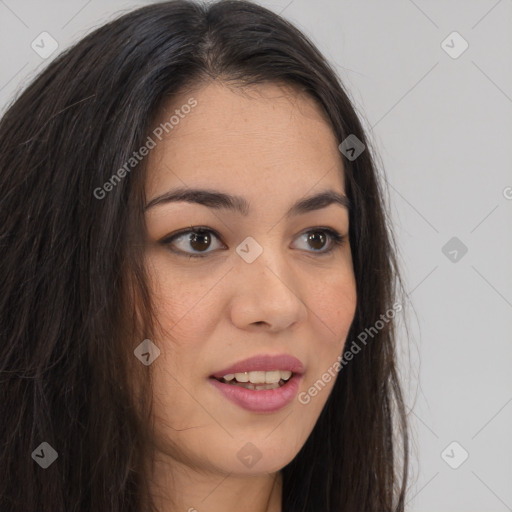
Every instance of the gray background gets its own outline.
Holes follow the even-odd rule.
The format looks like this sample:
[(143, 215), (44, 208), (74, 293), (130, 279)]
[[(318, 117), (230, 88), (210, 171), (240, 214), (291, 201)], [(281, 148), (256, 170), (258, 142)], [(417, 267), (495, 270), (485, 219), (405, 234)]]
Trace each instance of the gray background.
[[(512, 285), (512, 0), (415, 1), (267, 0), (258, 2), (285, 16), (308, 34), (338, 71), (356, 105), (382, 162), (382, 175), (388, 183), (390, 208), (411, 308), (408, 312), (409, 337), (402, 325), (400, 338), (403, 376), (414, 439), (412, 477), (408, 509), (415, 512), (512, 511)], [(0, 0), (0, 106), (2, 113), (23, 86), (65, 48), (102, 23), (149, 1), (70, 1)], [(49, 32), (60, 47), (45, 60), (30, 47), (32, 42), (43, 31)], [(461, 41), (449, 35), (456, 30), (470, 46), (457, 58), (448, 55), (461, 49)], [(463, 450), (470, 455), (461, 465)], [(455, 236), (455, 245), (444, 246)], [(468, 253), (460, 251), (463, 243)]]

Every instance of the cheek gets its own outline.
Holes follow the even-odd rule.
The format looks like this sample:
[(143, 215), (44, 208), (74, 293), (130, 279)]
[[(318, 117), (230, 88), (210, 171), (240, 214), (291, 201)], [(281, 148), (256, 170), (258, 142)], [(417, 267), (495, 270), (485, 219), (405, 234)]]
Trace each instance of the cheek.
[[(304, 381), (302, 389), (307, 392), (312, 388), (311, 399), (315, 396), (313, 408), (319, 412), (332, 388), (338, 375), (333, 366), (341, 355), (355, 314), (357, 299), (355, 279), (352, 273), (348, 272), (340, 275), (332, 275), (321, 284), (317, 284), (314, 288), (310, 288), (308, 305), (314, 344), (310, 353), (310, 366)], [(323, 381), (312, 389), (319, 379)]]
[(341, 344), (345, 339), (355, 314), (357, 298), (355, 279), (353, 273), (349, 272), (336, 275), (332, 273), (321, 280), (317, 280), (315, 285), (309, 288), (307, 305), (309, 309), (311, 321), (318, 324), (319, 332), (324, 333), (325, 343), (329, 345), (333, 344), (337, 347), (341, 348)]
[(181, 346), (186, 346), (190, 351), (198, 340), (207, 339), (201, 335), (209, 324), (211, 318), (220, 318), (215, 313), (215, 305), (210, 298), (213, 294), (215, 288), (222, 285), (218, 278), (207, 272), (195, 270), (192, 265), (180, 267), (169, 263), (169, 258), (164, 251), (156, 252), (147, 255), (146, 261), (149, 277), (150, 291), (157, 320), (163, 331), (160, 335), (171, 338), (177, 349)]

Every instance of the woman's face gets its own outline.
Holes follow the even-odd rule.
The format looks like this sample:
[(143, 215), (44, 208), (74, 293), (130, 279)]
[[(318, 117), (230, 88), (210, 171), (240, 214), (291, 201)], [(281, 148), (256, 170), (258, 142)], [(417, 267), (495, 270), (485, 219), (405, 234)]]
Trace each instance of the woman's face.
[[(161, 331), (151, 339), (161, 352), (150, 368), (154, 376), (154, 412), (157, 446), (161, 454), (188, 467), (224, 473), (253, 474), (277, 471), (291, 461), (309, 436), (332, 389), (335, 379), (321, 383), (321, 390), (307, 400), (298, 400), (333, 366), (342, 351), (356, 308), (356, 288), (349, 242), (349, 216), (347, 208), (338, 202), (306, 200), (325, 191), (344, 196), (343, 167), (337, 141), (319, 108), (310, 98), (277, 84), (257, 85), (243, 91), (212, 83), (191, 94), (182, 93), (158, 119), (151, 136), (156, 146), (149, 151), (146, 193), (148, 242), (146, 256), (151, 290)], [(186, 200), (172, 201), (169, 195), (179, 189), (191, 194), (196, 188), (223, 196), (219, 198), (197, 193)], [(334, 230), (345, 238), (338, 246), (328, 230)], [(237, 376), (228, 383), (221, 382), (222, 375)], [(227, 202), (224, 195), (238, 198)], [(206, 231), (197, 233), (198, 225)]]

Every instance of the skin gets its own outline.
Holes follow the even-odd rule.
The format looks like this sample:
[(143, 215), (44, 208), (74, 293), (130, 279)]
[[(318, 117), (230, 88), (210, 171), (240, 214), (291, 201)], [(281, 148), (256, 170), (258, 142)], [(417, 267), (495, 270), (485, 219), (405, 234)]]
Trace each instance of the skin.
[[(349, 222), (348, 210), (336, 204), (287, 219), (283, 215), (295, 201), (328, 188), (344, 194), (343, 165), (337, 141), (324, 113), (311, 98), (288, 86), (268, 84), (239, 89), (213, 81), (178, 96), (163, 109), (156, 125), (166, 120), (192, 96), (198, 103), (148, 155), (146, 202), (178, 186), (207, 188), (245, 197), (251, 205), (247, 218), (236, 212), (185, 202), (160, 204), (146, 210), (147, 237), (146, 262), (160, 330), (152, 339), (162, 353), (150, 366), (154, 381), (154, 424), (157, 453), (152, 480), (152, 491), (160, 512), (217, 512), (231, 510), (258, 512), (281, 512), (282, 468), (293, 459), (308, 438), (334, 385), (334, 378), (305, 406), (296, 398), (286, 407), (274, 413), (252, 413), (227, 400), (209, 381), (209, 375), (256, 354), (290, 354), (301, 360), (306, 370), (298, 392), (306, 391), (330, 368), (342, 352), (355, 313), (356, 287), (348, 236)], [(158, 241), (189, 226), (206, 226), (221, 235), (210, 234), (210, 245), (191, 245), (186, 234), (171, 246), (186, 253), (180, 256)], [(328, 235), (325, 243), (310, 244), (301, 234), (314, 232), (319, 226), (330, 227), (347, 238), (329, 254), (320, 254), (333, 244)], [(263, 253), (249, 265), (234, 250), (249, 235), (263, 248)], [(239, 450), (250, 441), (263, 456), (249, 469), (236, 457)], [(205, 258), (189, 258), (187, 254), (204, 250)]]

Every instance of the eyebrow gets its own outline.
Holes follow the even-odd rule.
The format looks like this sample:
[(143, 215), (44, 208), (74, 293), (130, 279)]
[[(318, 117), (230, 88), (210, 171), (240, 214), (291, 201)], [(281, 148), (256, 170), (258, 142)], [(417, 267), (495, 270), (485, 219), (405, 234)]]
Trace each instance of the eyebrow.
[[(216, 190), (206, 189), (177, 188), (169, 191), (152, 199), (144, 208), (145, 211), (156, 206), (181, 201), (192, 203), (200, 204), (210, 208), (231, 210), (244, 216), (248, 215), (250, 208), (249, 202), (244, 197), (231, 195)], [(300, 200), (291, 206), (285, 216), (286, 217), (303, 214), (321, 209), (333, 204), (339, 205), (350, 211), (351, 205), (349, 198), (333, 190), (328, 189), (316, 194)]]

